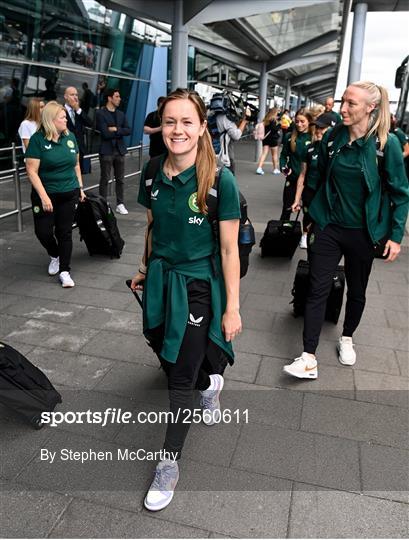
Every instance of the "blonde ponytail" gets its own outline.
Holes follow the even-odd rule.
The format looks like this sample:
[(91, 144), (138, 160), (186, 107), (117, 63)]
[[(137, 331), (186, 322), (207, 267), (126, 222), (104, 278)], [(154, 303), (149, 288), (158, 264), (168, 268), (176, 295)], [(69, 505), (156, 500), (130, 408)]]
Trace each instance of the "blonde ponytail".
[(373, 135), (378, 137), (382, 151), (386, 143), (390, 127), (390, 113), (388, 92), (385, 88), (368, 81), (358, 81), (350, 85), (364, 90), (368, 93), (370, 103), (375, 103), (375, 109), (370, 113), (369, 128), (365, 138), (368, 138)]

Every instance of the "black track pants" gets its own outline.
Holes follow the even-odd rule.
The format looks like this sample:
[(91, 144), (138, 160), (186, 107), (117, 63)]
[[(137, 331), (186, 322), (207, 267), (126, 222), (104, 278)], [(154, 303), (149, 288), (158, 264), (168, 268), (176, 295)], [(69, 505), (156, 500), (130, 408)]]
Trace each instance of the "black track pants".
[(365, 306), (365, 294), (374, 257), (374, 250), (373, 245), (365, 229), (350, 229), (341, 227), (337, 225), (328, 225), (322, 232), (316, 224), (309, 239), (310, 286), (305, 306), (303, 339), (305, 352), (315, 354), (323, 322), (325, 317), (326, 303), (332, 284), (333, 275), (342, 256), (344, 256), (347, 291), (347, 296), (343, 335), (351, 337), (358, 326)]
[(204, 390), (208, 388), (210, 384), (209, 373), (213, 372), (206, 364), (205, 358), (208, 345), (208, 330), (212, 314), (211, 309), (211, 302), (210, 283), (200, 280), (194, 280), (188, 287), (189, 317), (179, 355), (175, 364), (165, 362), (168, 379), (170, 409), (175, 420), (178, 415), (178, 421), (168, 423), (164, 446), (165, 451), (177, 452), (179, 457), (192, 420), (189, 411), (193, 410), (194, 389)]
[(286, 221), (290, 220), (292, 211), (291, 212), (291, 207), (294, 202), (295, 197), (296, 193), (297, 183), (297, 177), (290, 174), (285, 180), (283, 192), (283, 206), (281, 215), (280, 220)]
[(72, 226), (76, 209), (79, 199), (79, 188), (68, 192), (56, 193), (49, 194), (53, 207), (53, 212), (44, 212), (40, 198), (35, 190), (32, 190), (31, 199), (33, 207), (34, 227), (36, 236), (42, 245), (47, 251), (50, 257), (59, 257), (59, 272), (69, 271), (73, 245), (72, 238)]

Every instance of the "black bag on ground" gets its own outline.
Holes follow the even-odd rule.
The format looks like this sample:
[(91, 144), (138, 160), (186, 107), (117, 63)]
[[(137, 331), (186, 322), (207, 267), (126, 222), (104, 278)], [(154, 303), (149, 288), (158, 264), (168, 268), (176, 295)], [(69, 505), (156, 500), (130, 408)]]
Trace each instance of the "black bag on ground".
[[(291, 303), (293, 304), (293, 313), (295, 317), (304, 314), (305, 306), (309, 283), (309, 265), (308, 261), (300, 260), (297, 267), (292, 290), (293, 299)], [(327, 302), (325, 318), (328, 321), (337, 324), (342, 307), (345, 284), (344, 266), (339, 265), (333, 277), (333, 281), (330, 293)]]
[(75, 220), (78, 224), (81, 242), (83, 239), (90, 255), (99, 254), (108, 255), (112, 258), (120, 258), (124, 245), (124, 241), (121, 237), (118, 228), (116, 218), (108, 202), (101, 196), (89, 193), (84, 202), (79, 203)]
[(0, 343), (0, 402), (23, 416), (37, 429), (42, 427), (40, 416), (42, 412), (49, 412), (53, 411), (56, 405), (62, 402), (61, 396), (57, 391), (43, 372), (32, 364), (19, 352), (7, 344)]
[(298, 220), (298, 213), (296, 219), (292, 221), (270, 220), (267, 224), (267, 226), (263, 236), (260, 242), (261, 252), (261, 257), (271, 256), (274, 257), (285, 257), (292, 258), (301, 238), (302, 233), (301, 228), (301, 224)]

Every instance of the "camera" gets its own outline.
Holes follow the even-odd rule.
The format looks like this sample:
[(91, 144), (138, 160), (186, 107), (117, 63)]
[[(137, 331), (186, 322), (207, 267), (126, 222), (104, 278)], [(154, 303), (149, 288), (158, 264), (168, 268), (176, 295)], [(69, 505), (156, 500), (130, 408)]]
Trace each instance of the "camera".
[(250, 122), (257, 122), (258, 110), (255, 106), (247, 101), (244, 96), (237, 97), (227, 90), (223, 92), (214, 94), (211, 99), (209, 109), (215, 114), (226, 114), (228, 119), (236, 123), (245, 117)]

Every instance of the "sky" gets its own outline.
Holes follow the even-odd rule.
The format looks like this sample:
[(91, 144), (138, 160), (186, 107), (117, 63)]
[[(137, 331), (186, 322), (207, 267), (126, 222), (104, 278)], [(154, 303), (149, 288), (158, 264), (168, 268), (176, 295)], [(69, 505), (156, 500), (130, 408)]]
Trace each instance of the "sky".
[[(402, 61), (409, 53), (409, 11), (404, 12), (368, 12), (366, 22), (361, 80), (368, 80), (386, 87), (389, 93), (390, 101), (398, 101), (400, 90), (394, 87), (395, 71)], [(353, 13), (349, 17), (344, 46), (343, 53), (335, 98), (339, 100), (346, 86), (352, 29)], [(396, 108), (396, 104), (392, 104), (391, 109)]]

